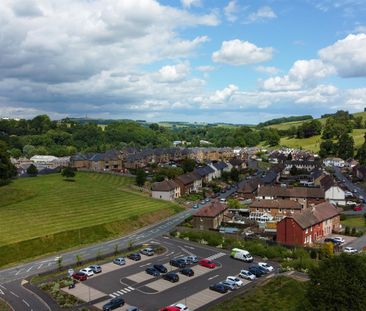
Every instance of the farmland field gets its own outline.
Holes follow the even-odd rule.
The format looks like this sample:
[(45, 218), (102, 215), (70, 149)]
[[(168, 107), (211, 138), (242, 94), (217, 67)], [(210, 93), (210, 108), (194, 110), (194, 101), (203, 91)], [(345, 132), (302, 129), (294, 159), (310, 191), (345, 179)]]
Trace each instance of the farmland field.
[[(134, 181), (130, 178), (104, 174), (79, 172), (73, 182), (63, 180), (59, 174), (18, 179), (9, 185), (0, 188), (0, 246), (54, 234), (61, 232), (83, 228), (120, 221), (118, 230), (125, 233), (125, 229), (131, 229), (132, 224), (139, 225), (146, 224), (139, 222), (141, 218), (155, 215), (156, 219), (149, 222), (171, 215), (180, 210), (179, 206), (175, 204), (158, 200), (152, 199), (143, 194), (130, 190), (127, 186)], [(125, 228), (121, 228), (121, 224), (126, 223)]]

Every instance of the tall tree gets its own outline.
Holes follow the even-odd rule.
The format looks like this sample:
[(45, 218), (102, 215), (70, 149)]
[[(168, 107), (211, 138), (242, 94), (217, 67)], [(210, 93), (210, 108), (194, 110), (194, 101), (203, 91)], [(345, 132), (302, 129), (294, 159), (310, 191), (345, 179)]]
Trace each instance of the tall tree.
[(27, 169), (27, 174), (32, 177), (36, 177), (38, 175), (38, 171), (37, 167), (33, 164), (31, 164)]
[(61, 175), (67, 179), (70, 179), (75, 177), (76, 173), (74, 168), (70, 167), (66, 167), (61, 171)]
[(141, 187), (145, 184), (146, 180), (146, 174), (144, 170), (140, 169), (139, 168), (136, 172), (136, 181), (135, 179), (136, 185)]
[(236, 168), (232, 168), (230, 173), (230, 177), (232, 181), (237, 182), (239, 182), (240, 177), (240, 173)]
[(366, 165), (366, 134), (365, 132), (364, 138), (365, 140), (362, 146), (359, 148), (356, 156), (358, 160), (361, 165)]
[(332, 140), (328, 139), (324, 141), (320, 144), (320, 148), (319, 155), (320, 157), (325, 158), (331, 155), (334, 155), (335, 153), (336, 146), (333, 142)]
[(194, 160), (193, 159), (189, 159), (187, 158), (182, 161), (182, 168), (185, 173), (188, 172), (192, 172), (194, 169), (196, 164)]
[(339, 137), (339, 140), (337, 146), (337, 155), (341, 158), (345, 160), (349, 158), (353, 158), (354, 154), (354, 141), (353, 137), (349, 135), (346, 132)]
[(11, 163), (9, 154), (8, 154), (7, 150), (7, 146), (5, 142), (1, 141), (0, 142), (0, 186), (4, 185), (10, 182), (11, 178), (15, 177), (17, 173), (15, 166)]

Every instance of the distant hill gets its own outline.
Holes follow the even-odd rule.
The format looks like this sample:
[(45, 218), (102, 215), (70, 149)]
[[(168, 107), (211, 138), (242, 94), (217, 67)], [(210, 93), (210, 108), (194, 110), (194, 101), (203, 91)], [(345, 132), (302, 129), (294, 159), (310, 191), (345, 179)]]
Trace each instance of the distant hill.
[(258, 124), (258, 128), (259, 127), (271, 126), (285, 123), (290, 123), (308, 120), (312, 120), (314, 118), (310, 115), (305, 115), (301, 116), (294, 116), (277, 118), (266, 121)]

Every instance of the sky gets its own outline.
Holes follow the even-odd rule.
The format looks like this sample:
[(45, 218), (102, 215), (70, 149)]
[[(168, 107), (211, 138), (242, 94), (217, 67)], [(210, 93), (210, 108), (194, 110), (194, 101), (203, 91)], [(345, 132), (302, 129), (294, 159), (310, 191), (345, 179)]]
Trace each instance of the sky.
[(78, 117), (158, 121), (218, 122), (253, 124), (278, 117), (309, 114), (315, 117), (341, 109), (353, 112), (362, 111), (366, 105), (366, 0), (270, 0), (264, 1), (216, 0), (0, 0), (0, 117), (31, 118), (40, 114), (48, 114), (51, 118)]

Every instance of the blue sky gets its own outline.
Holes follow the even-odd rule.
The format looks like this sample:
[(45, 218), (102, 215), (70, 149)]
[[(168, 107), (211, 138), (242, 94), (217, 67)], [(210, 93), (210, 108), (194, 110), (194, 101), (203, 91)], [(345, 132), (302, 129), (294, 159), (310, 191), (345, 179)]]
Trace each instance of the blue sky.
[(0, 117), (31, 117), (45, 112), (55, 119), (66, 117), (83, 117), (143, 119), (150, 121), (168, 120), (173, 121), (255, 123), (282, 116), (309, 114), (316, 116), (342, 109), (361, 112), (366, 105), (366, 7), (363, 0), (283, 0), (251, 1), (229, 0), (224, 1), (192, 0), (159, 1), (147, 0), (106, 0), (102, 1), (72, 0), (57, 1), (53, 0), (2, 0), (0, 7)]

